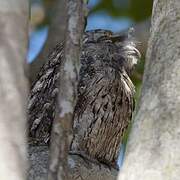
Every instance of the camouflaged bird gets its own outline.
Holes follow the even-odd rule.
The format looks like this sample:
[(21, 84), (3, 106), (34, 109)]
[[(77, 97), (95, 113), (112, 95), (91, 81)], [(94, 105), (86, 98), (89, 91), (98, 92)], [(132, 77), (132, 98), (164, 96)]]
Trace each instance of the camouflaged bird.
[[(115, 34), (110, 31), (97, 29), (99, 30), (86, 31), (83, 37), (83, 43), (81, 55), (81, 66), (79, 74), (77, 101), (74, 112), (73, 135), (73, 139), (71, 144), (70, 151), (79, 154), (84, 155), (111, 166), (115, 166), (124, 134), (131, 120), (132, 114), (134, 107), (134, 98), (135, 88), (129, 76), (134, 66), (140, 57), (140, 54), (131, 36)], [(50, 138), (50, 133), (54, 116), (56, 96), (58, 92), (57, 83), (59, 76), (59, 71), (63, 57), (63, 45), (59, 43), (53, 51), (49, 58), (49, 61), (42, 68), (32, 88), (29, 100), (28, 112), (29, 116), (29, 133), (31, 141), (43, 144), (48, 142)]]

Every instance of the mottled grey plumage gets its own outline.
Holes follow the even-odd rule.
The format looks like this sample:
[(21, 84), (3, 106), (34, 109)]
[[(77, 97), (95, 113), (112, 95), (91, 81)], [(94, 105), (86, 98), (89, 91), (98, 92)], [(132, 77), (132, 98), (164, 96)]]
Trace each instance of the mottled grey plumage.
[(95, 31), (93, 35), (92, 32), (87, 32), (84, 38), (84, 44), (81, 57), (81, 62), (82, 64), (80, 72), (80, 77), (78, 89), (78, 100), (75, 108), (74, 117), (74, 138), (72, 142), (71, 150), (75, 152), (80, 152), (109, 165), (115, 165), (124, 133), (128, 126), (132, 115), (134, 103), (133, 98), (135, 91), (134, 86), (129, 78), (129, 74), (131, 71), (139, 56), (139, 52), (135, 48), (135, 44), (125, 36), (117, 36), (108, 31)]
[(58, 92), (58, 88), (57, 88), (59, 76), (59, 72), (63, 57), (63, 44), (61, 43), (54, 48), (52, 53), (50, 54), (48, 62), (42, 67), (37, 77), (35, 82), (33, 84), (30, 92), (28, 104), (28, 109), (27, 107), (28, 112), (29, 136), (29, 143), (34, 145), (35, 144), (41, 144), (43, 145), (48, 143), (50, 138), (50, 134), (52, 125), (52, 122), (55, 117), (55, 111), (56, 99)]
[[(77, 103), (75, 108), (74, 115), (73, 133), (74, 137), (70, 148), (71, 152), (78, 153), (107, 164), (113, 166), (115, 165), (124, 133), (128, 126), (132, 115), (134, 104), (133, 98), (135, 91), (134, 86), (130, 80), (129, 75), (133, 67), (140, 55), (138, 50), (135, 47), (135, 43), (125, 35), (120, 36), (106, 30), (96, 30), (92, 31), (86, 32), (83, 38), (83, 44), (81, 56), (81, 67), (79, 76), (78, 95)], [(57, 92), (57, 80), (59, 76), (58, 69), (61, 63), (63, 49), (61, 45), (58, 45), (53, 52), (48, 63), (42, 68), (37, 80), (32, 89), (30, 97), (28, 111), (29, 109), (30, 138), (40, 143), (46, 142), (48, 141), (52, 123), (54, 116), (55, 99)]]

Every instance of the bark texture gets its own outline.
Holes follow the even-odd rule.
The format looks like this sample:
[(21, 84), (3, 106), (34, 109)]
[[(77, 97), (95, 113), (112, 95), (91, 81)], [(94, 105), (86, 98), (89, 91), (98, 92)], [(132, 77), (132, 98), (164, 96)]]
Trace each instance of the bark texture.
[(43, 64), (45, 64), (48, 60), (48, 56), (52, 50), (53, 47), (60, 42), (64, 41), (65, 35), (65, 31), (66, 25), (65, 27), (66, 21), (66, 1), (64, 0), (54, 0), (52, 3), (51, 9), (48, 9), (47, 11), (52, 14), (51, 21), (51, 23), (49, 27), (48, 37), (44, 46), (42, 50), (35, 60), (29, 65), (29, 78), (31, 83), (33, 83), (35, 80)]
[(49, 180), (64, 180), (68, 179), (67, 160), (69, 148), (69, 143), (71, 142), (72, 130), (72, 117), (75, 104), (76, 100), (77, 90), (77, 82), (80, 63), (79, 61), (81, 44), (81, 37), (83, 33), (85, 23), (84, 10), (84, 2), (81, 0), (69, 0), (66, 2), (67, 16), (67, 21), (65, 42), (64, 59), (60, 71), (60, 87), (58, 97), (58, 103), (57, 116), (53, 122), (52, 137), (50, 152), (50, 161), (48, 177)]
[[(79, 179), (88, 180), (116, 180), (117, 175), (118, 171), (114, 169), (110, 169), (102, 164), (95, 164), (92, 162), (77, 155), (69, 155), (68, 158), (68, 169), (69, 179), (67, 180), (75, 180)], [(48, 157), (49, 151), (47, 146), (30, 146), (29, 150), (29, 154), (30, 166), (28, 173), (29, 173), (28, 180), (47, 180), (48, 170)]]
[(26, 105), (27, 85), (24, 69), (25, 69), (25, 61), (27, 48), (28, 26), (28, 18), (29, 12), (28, 1), (22, 0), (17, 0), (15, 1), (9, 0), (5, 1), (1, 1), (0, 4), (0, 71), (0, 179), (5, 180), (5, 179), (12, 180), (24, 180), (26, 175), (25, 171), (27, 167), (26, 156), (26, 138), (25, 140), (26, 122), (25, 109)]
[(180, 100), (180, 44), (180, 0), (155, 0), (153, 6), (151, 35), (148, 48), (141, 98), (139, 108), (135, 118), (127, 148), (124, 165), (119, 175), (119, 180), (150, 180), (154, 179), (159, 180), (178, 180), (180, 175), (180, 155), (179, 151), (180, 147)]

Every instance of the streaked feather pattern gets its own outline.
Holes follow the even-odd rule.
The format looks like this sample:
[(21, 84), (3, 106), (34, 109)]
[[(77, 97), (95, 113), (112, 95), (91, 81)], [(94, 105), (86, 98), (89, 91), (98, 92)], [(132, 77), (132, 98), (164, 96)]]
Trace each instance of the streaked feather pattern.
[[(81, 56), (81, 68), (79, 73), (78, 96), (74, 114), (73, 135), (74, 135), (70, 149), (72, 152), (85, 154), (91, 158), (109, 165), (114, 166), (116, 162), (124, 133), (130, 122), (134, 106), (134, 102), (133, 98), (135, 91), (134, 86), (129, 77), (130, 74), (134, 65), (140, 56), (139, 51), (136, 49), (135, 44), (128, 36), (114, 34), (110, 31), (104, 30), (96, 30), (92, 31), (89, 31), (84, 34), (82, 51)], [(29, 100), (28, 112), (29, 116), (30, 135), (30, 139), (34, 142), (45, 144), (49, 141), (51, 128), (54, 117), (55, 103), (55, 99), (58, 92), (57, 85), (57, 81), (59, 77), (59, 71), (61, 64), (63, 52), (63, 45), (59, 44), (54, 50), (49, 58), (48, 63), (43, 66), (32, 88)]]

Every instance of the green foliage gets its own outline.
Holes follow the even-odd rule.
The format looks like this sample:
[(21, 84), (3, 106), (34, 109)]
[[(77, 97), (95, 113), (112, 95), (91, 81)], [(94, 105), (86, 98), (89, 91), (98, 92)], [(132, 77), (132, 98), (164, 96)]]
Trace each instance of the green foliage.
[(147, 18), (151, 15), (152, 5), (153, 0), (102, 0), (91, 10), (91, 14), (92, 13), (99, 11), (105, 11), (109, 13), (109, 15), (114, 16), (124, 16), (128, 17), (137, 22), (141, 21)]
[(144, 69), (145, 57), (142, 57), (141, 60), (140, 59), (137, 65), (136, 64), (135, 71), (133, 73), (131, 78), (136, 88), (136, 93), (135, 97), (136, 101), (136, 105), (138, 102), (137, 102), (139, 99), (140, 93), (142, 82)]

